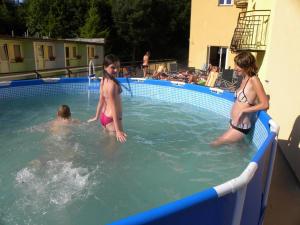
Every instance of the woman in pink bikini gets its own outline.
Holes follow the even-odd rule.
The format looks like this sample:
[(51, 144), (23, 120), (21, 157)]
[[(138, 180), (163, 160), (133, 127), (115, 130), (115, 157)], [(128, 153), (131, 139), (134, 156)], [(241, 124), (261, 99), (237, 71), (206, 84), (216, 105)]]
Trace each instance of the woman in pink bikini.
[(242, 76), (242, 81), (240, 86), (235, 93), (235, 97), (236, 99), (232, 107), (231, 112), (231, 116), (229, 129), (222, 135), (210, 144), (216, 146), (224, 144), (228, 144), (236, 142), (242, 139), (245, 135), (249, 133), (253, 124), (253, 117), (255, 113), (261, 110), (267, 110), (269, 106), (269, 101), (264, 89), (257, 75), (258, 67), (257, 69), (255, 57), (249, 52), (241, 52), (236, 56), (234, 60), (235, 64), (235, 71), (237, 76)]
[(105, 129), (110, 132), (114, 132), (117, 139), (119, 141), (123, 144), (126, 140), (127, 134), (123, 131), (122, 120), (122, 110), (121, 95), (122, 89), (119, 83), (115, 78), (117, 74), (120, 63), (119, 59), (114, 55), (110, 54), (110, 55), (105, 56), (103, 65), (104, 71), (103, 78), (100, 85), (100, 95), (95, 116), (87, 121), (90, 122), (97, 121), (100, 117), (100, 122)]

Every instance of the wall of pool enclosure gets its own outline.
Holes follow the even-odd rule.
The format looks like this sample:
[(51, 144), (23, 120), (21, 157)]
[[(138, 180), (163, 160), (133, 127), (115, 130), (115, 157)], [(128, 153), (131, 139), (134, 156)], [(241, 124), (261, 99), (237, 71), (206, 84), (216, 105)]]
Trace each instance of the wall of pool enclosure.
[[(112, 223), (111, 225), (153, 224), (192, 225), (196, 224), (209, 225), (255, 225), (262, 224), (266, 207), (276, 151), (277, 145), (277, 136), (279, 128), (273, 120), (264, 112), (259, 112), (258, 117), (251, 135), (251, 139), (257, 150), (251, 161), (240, 176), (219, 185), (199, 192), (187, 197)], [(233, 103), (233, 94), (228, 92), (217, 89), (211, 89), (202, 86), (186, 84), (178, 82), (119, 78), (123, 88), (122, 95), (141, 96), (176, 103), (186, 103), (213, 111), (229, 119), (230, 110)], [(67, 79), (53, 78), (46, 79), (0, 82), (0, 101), (17, 98), (24, 97), (82, 93), (99, 92), (99, 81), (82, 78), (71, 78)]]

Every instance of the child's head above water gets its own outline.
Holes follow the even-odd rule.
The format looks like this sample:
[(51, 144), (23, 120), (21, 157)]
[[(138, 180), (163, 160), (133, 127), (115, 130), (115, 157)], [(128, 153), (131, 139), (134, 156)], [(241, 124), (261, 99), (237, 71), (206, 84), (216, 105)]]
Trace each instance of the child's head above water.
[(68, 105), (61, 105), (59, 108), (57, 113), (58, 117), (65, 119), (70, 119), (71, 117), (71, 113), (70, 109)]

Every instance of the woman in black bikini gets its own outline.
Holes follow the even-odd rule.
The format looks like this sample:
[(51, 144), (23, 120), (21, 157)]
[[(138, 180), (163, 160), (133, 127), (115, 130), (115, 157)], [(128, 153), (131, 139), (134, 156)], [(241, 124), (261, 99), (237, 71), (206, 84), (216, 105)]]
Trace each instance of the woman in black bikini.
[(258, 111), (263, 110), (267, 110), (269, 106), (269, 102), (264, 89), (257, 75), (257, 69), (255, 57), (249, 52), (241, 52), (236, 56), (234, 60), (235, 64), (235, 71), (237, 75), (243, 77), (240, 87), (235, 93), (236, 99), (232, 107), (231, 113), (230, 126), (228, 130), (222, 135), (210, 144), (216, 146), (233, 143), (241, 140), (251, 129), (251, 125), (253, 115)]

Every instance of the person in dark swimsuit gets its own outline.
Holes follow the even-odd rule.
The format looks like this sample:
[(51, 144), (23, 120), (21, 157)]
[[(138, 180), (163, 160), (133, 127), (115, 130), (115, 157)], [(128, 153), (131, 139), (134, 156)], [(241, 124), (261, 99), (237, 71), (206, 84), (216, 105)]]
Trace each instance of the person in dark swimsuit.
[(143, 62), (142, 66), (143, 72), (143, 76), (145, 77), (147, 76), (147, 72), (149, 65), (150, 52), (148, 50), (143, 57)]
[(261, 110), (267, 110), (269, 106), (269, 101), (264, 89), (257, 75), (258, 67), (257, 69), (255, 57), (249, 52), (241, 52), (236, 56), (234, 60), (235, 64), (235, 71), (238, 76), (242, 76), (242, 80), (240, 88), (235, 92), (235, 101), (232, 107), (231, 113), (230, 126), (226, 132), (211, 143), (212, 146), (218, 146), (224, 144), (228, 144), (236, 142), (241, 140), (244, 136), (250, 132), (252, 125), (252, 118), (255, 113)]

